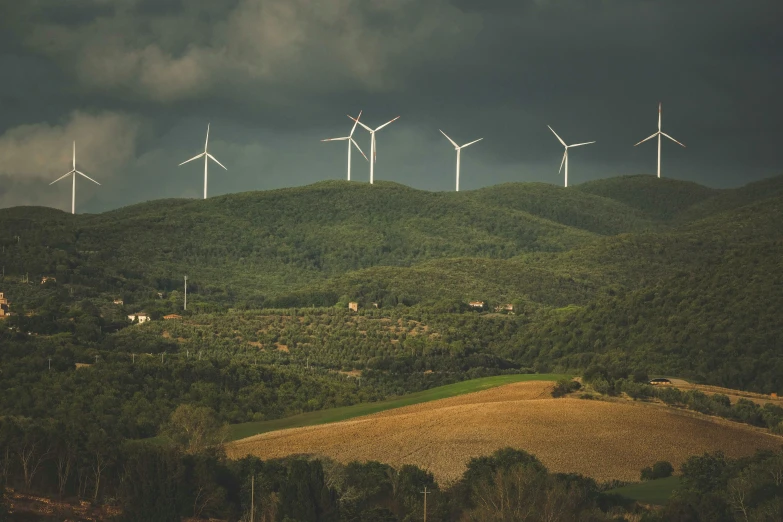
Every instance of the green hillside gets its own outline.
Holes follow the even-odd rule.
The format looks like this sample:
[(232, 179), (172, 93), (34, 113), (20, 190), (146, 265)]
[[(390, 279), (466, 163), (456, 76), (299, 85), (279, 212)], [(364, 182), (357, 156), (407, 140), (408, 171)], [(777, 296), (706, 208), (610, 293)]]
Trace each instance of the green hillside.
[[(19, 310), (33, 310), (42, 331), (60, 331), (74, 306), (100, 310), (107, 328), (122, 329), (123, 315), (144, 309), (156, 317), (182, 309), (182, 275), (189, 275), (189, 311), (211, 313), (215, 322), (230, 309), (345, 307), (354, 300), (364, 309), (418, 306), (415, 318), (440, 334), (419, 347), (426, 353), (491, 354), (493, 368), (519, 367), (569, 371), (595, 363), (628, 365), (728, 386), (783, 391), (779, 382), (783, 321), (775, 311), (781, 308), (783, 177), (729, 190), (715, 190), (688, 183), (642, 175), (596, 181), (567, 189), (535, 183), (508, 184), (460, 193), (430, 193), (383, 181), (375, 185), (332, 181), (297, 188), (227, 195), (203, 200), (164, 200), (139, 204), (98, 215), (71, 215), (49, 209), (27, 207), (0, 210), (0, 241), (7, 280), (3, 288)], [(466, 311), (470, 300), (484, 301), (488, 307), (514, 303), (516, 315), (476, 323)], [(371, 358), (344, 345), (342, 356), (322, 359), (327, 368), (363, 368)], [(376, 355), (391, 360), (405, 356), (406, 338)], [(57, 284), (16, 285), (25, 273), (36, 284), (42, 275), (56, 276)], [(303, 340), (292, 351), (314, 355)], [(118, 296), (126, 302), (120, 309), (110, 303)], [(502, 329), (499, 335), (483, 326), (489, 323)], [(459, 363), (460, 373), (473, 365)]]
[(575, 190), (607, 198), (624, 204), (640, 211), (647, 217), (654, 220), (670, 220), (694, 205), (698, 203), (716, 196), (719, 191), (693, 183), (646, 175), (636, 175), (601, 179), (574, 186)]

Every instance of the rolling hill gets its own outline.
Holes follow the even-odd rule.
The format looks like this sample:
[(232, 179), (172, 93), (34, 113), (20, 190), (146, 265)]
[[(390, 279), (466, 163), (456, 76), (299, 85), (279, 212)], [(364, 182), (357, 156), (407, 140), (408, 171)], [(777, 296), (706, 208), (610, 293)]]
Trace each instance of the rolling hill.
[[(417, 305), (436, 311), (459, 311), (468, 300), (515, 304), (514, 332), (494, 347), (495, 354), (529, 367), (564, 371), (603, 361), (624, 360), (631, 364), (726, 386), (783, 392), (783, 359), (778, 351), (783, 341), (783, 319), (774, 311), (782, 309), (783, 265), (783, 176), (729, 190), (712, 189), (686, 182), (643, 176), (629, 176), (595, 181), (567, 189), (536, 183), (507, 184), (459, 193), (431, 193), (387, 182), (372, 185), (332, 181), (296, 188), (228, 195), (202, 200), (166, 200), (144, 203), (97, 215), (71, 215), (49, 209), (25, 207), (0, 210), (0, 241), (6, 274), (14, 277), (52, 275), (76, 297), (100, 304), (121, 296), (128, 307), (168, 313), (180, 307), (183, 274), (189, 274), (189, 305), (195, 310), (219, 312), (231, 307), (252, 308), (328, 307), (358, 300), (361, 307)], [(11, 300), (35, 308), (45, 303), (44, 289), (7, 287)]]
[(460, 478), (470, 458), (488, 454), (509, 444), (534, 454), (551, 470), (562, 473), (580, 473), (600, 481), (617, 480), (638, 481), (639, 470), (660, 460), (670, 461), (677, 469), (689, 456), (720, 450), (733, 457), (750, 455), (757, 449), (775, 450), (780, 447), (783, 438), (756, 430), (747, 426), (654, 404), (619, 401), (612, 402), (551, 397), (552, 382), (521, 382), (450, 398), (399, 408), (335, 423), (273, 431), (232, 442), (226, 450), (230, 458), (240, 458), (248, 454), (267, 459), (299, 454), (326, 456), (342, 462), (373, 460), (395, 465), (414, 464), (432, 472), (440, 483), (450, 483)]

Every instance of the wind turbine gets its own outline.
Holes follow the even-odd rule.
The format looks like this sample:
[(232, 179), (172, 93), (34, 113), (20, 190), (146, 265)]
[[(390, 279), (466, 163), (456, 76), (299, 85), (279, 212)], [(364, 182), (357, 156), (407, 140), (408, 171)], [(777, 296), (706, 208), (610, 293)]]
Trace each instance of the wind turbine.
[(371, 149), (370, 172), (370, 183), (373, 184), (374, 180), (374, 163), (376, 162), (377, 158), (376, 144), (375, 133), (384, 127), (388, 125), (399, 118), (401, 116), (398, 116), (384, 124), (380, 126), (375, 129), (371, 129), (358, 120), (358, 118), (354, 118), (349, 115), (347, 116), (360, 125), (368, 131), (371, 135)]
[(565, 148), (563, 159), (560, 166), (558, 173), (562, 170), (564, 163), (565, 165), (565, 187), (567, 187), (568, 177), (568, 149), (574, 147), (595, 143), (595, 141), (588, 142), (570, 145), (566, 145), (566, 144), (557, 134), (550, 126), (548, 126), (553, 133)]
[(685, 148), (685, 145), (676, 140), (667, 134), (661, 131), (661, 122), (662, 104), (663, 103), (659, 102), (659, 108), (658, 115), (659, 113), (658, 124), (658, 131), (652, 135), (636, 144), (633, 146), (636, 146), (656, 136), (658, 137), (658, 145), (657, 168), (657, 177), (660, 178), (661, 176), (660, 172), (661, 152), (661, 136), (664, 136)]
[(456, 173), (456, 191), (459, 191), (459, 177), (460, 159), (460, 155), (461, 149), (473, 144), (477, 142), (482, 140), (484, 138), (480, 138), (464, 145), (458, 146), (446, 133), (439, 129), (442, 134), (453, 144), (457, 152)]
[(203, 156), (204, 158), (204, 199), (206, 199), (207, 195), (208, 159), (212, 159), (214, 161), (223, 168), (226, 170), (228, 169), (220, 163), (216, 158), (207, 152), (207, 147), (208, 143), (209, 133), (210, 124), (208, 122), (208, 127), (206, 136), (205, 147), (204, 152), (178, 165), (180, 166), (199, 158)]
[(72, 170), (67, 173), (50, 184), (51, 185), (65, 178), (70, 175), (73, 175), (72, 196), (72, 214), (75, 214), (75, 200), (76, 178), (76, 173), (95, 183), (100, 186), (100, 183), (99, 183), (80, 171), (76, 170), (75, 149), (75, 140), (73, 143), (73, 151)]
[(367, 160), (366, 156), (358, 145), (352, 137), (359, 119), (361, 117), (362, 111), (360, 111), (359, 115), (355, 121), (350, 134), (346, 137), (328, 139), (320, 140), (323, 142), (348, 140), (348, 145), (347, 180), (350, 181), (351, 179), (351, 143), (355, 146), (364, 157)]

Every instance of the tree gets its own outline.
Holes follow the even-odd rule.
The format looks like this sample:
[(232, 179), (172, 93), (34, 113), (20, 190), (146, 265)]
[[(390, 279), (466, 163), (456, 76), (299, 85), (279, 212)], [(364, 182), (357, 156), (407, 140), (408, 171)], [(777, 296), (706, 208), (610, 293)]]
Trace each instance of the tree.
[(10, 522), (9, 512), (8, 511), (8, 506), (6, 502), (5, 495), (5, 485), (0, 483), (0, 522)]
[(674, 468), (668, 461), (658, 461), (653, 466), (642, 469), (641, 474), (641, 480), (645, 481), (648, 480), (652, 480), (669, 477), (673, 474)]
[(193, 455), (211, 446), (222, 446), (228, 436), (227, 425), (219, 422), (214, 411), (208, 407), (197, 407), (187, 404), (181, 404), (172, 413), (168, 422), (163, 428), (162, 433), (185, 452)]
[(181, 521), (182, 503), (182, 496), (180, 492), (183, 470), (181, 455), (176, 449), (157, 446), (139, 442), (127, 443), (123, 449), (123, 473), (119, 494), (120, 505), (122, 506), (122, 520), (126, 522), (177, 522)]

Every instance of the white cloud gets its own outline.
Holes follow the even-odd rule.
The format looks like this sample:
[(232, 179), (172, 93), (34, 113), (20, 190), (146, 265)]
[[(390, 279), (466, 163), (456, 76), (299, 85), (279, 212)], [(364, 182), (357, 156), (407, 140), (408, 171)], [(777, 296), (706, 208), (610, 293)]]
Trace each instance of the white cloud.
[(71, 169), (73, 141), (76, 141), (77, 165), (80, 170), (99, 181), (112, 176), (134, 157), (140, 123), (137, 118), (120, 113), (108, 112), (93, 114), (76, 111), (63, 124), (38, 123), (18, 126), (10, 129), (0, 136), (0, 175), (22, 181), (29, 180), (54, 180)]

